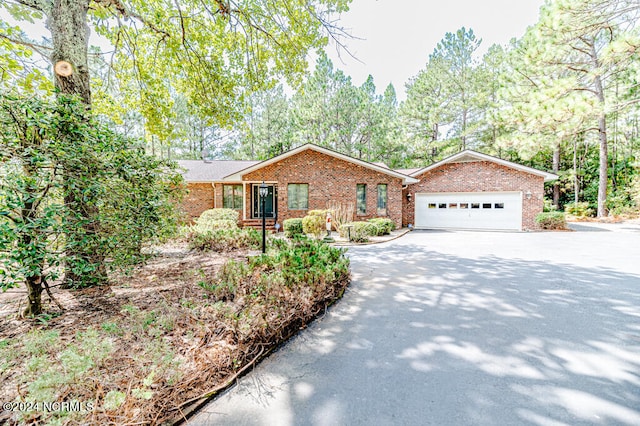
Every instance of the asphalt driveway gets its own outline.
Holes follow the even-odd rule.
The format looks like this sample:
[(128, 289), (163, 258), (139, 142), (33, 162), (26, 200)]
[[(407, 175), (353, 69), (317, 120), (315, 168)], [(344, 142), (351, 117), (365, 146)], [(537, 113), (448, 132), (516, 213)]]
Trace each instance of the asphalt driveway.
[(390, 243), (351, 248), (353, 281), (344, 298), (323, 317), (240, 380), (238, 384), (207, 406), (190, 424), (273, 425), (485, 425), (640, 424), (640, 226), (580, 225), (577, 232), (539, 233), (450, 232), (416, 231)]

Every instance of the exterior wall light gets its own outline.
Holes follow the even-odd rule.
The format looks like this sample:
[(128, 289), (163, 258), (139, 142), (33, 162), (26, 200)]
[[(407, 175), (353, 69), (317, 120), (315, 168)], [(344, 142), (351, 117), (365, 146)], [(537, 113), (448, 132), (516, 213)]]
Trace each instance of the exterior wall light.
[(528, 200), (531, 199), (532, 195), (531, 191), (530, 190), (527, 190), (526, 194), (525, 192), (525, 195)]
[(406, 196), (408, 202), (411, 202), (412, 198), (412, 194), (411, 193), (407, 193)]

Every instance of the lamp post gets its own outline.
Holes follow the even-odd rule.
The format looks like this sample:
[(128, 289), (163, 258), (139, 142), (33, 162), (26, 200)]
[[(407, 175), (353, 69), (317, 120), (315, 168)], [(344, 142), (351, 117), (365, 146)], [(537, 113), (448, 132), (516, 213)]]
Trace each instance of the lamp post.
[(266, 251), (266, 217), (265, 210), (266, 198), (268, 194), (268, 188), (264, 181), (263, 181), (259, 188), (259, 194), (261, 203), (262, 225), (262, 253), (264, 254)]

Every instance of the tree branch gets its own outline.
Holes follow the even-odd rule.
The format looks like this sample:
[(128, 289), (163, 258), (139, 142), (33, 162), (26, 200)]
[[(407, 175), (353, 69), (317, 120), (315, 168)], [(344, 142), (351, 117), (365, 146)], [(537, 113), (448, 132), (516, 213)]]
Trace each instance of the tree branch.
[(30, 48), (45, 58), (49, 60), (49, 54), (41, 51), (42, 50), (52, 50), (52, 48), (50, 47), (38, 44), (21, 39), (16, 39), (0, 33), (0, 38), (7, 40), (11, 43), (21, 45)]
[(13, 0), (17, 3), (30, 8), (41, 12), (48, 16), (50, 14), (53, 7), (53, 2), (49, 0)]

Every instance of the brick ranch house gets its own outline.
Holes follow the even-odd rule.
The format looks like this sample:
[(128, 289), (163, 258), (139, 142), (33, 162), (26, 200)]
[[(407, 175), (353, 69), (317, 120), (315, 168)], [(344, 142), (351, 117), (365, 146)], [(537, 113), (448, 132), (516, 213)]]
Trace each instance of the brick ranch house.
[(364, 220), (375, 217), (389, 217), (399, 226), (411, 224), (417, 228), (523, 230), (536, 230), (535, 216), (543, 210), (544, 182), (557, 179), (556, 175), (473, 151), (467, 150), (424, 168), (393, 170), (382, 164), (363, 161), (313, 144), (306, 144), (265, 161), (221, 161), (183, 160), (178, 163), (183, 169), (189, 192), (183, 204), (184, 209), (191, 220), (210, 208), (231, 208), (239, 211), (242, 226), (258, 226), (261, 222), (261, 207), (257, 188), (264, 182), (269, 187), (264, 210), (269, 228), (289, 218), (304, 217), (309, 210), (326, 209), (329, 201), (348, 203), (354, 206), (354, 220)]

